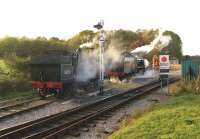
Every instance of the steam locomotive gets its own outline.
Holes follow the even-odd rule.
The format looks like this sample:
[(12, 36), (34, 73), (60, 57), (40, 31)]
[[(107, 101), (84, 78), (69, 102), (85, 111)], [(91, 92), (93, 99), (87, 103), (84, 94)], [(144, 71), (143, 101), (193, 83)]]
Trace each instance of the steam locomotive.
[[(74, 52), (65, 51), (61, 50), (63, 51), (49, 51), (45, 54), (31, 57), (30, 70), (32, 81), (32, 88), (36, 90), (38, 90), (39, 94), (41, 97), (45, 97), (49, 94), (54, 94), (58, 96), (62, 96), (68, 92), (67, 95), (73, 95), (69, 93), (71, 92), (75, 92), (73, 90), (74, 86), (76, 83), (76, 79), (78, 63), (80, 57), (78, 52), (74, 53)], [(126, 77), (142, 70), (144, 72), (145, 68), (144, 61), (143, 59), (138, 59), (131, 54), (129, 53), (123, 53), (120, 58), (115, 64), (114, 66), (105, 69), (105, 76), (109, 78), (113, 76), (117, 77), (121, 80)], [(98, 80), (98, 76), (95, 76), (96, 80)]]
[(145, 64), (144, 59), (140, 58), (140, 59), (136, 57), (130, 53), (124, 52), (126, 53), (121, 54), (121, 55), (118, 62), (113, 66), (112, 67), (107, 69), (106, 74), (108, 78), (113, 78), (111, 77), (118, 78), (119, 80), (123, 80), (122, 79), (134, 74), (142, 71), (144, 74), (145, 70)]
[(39, 94), (41, 97), (45, 97), (49, 94), (54, 94), (58, 96), (62, 96), (67, 89), (69, 93), (73, 88), (73, 87), (75, 80), (76, 68), (78, 59), (78, 55), (75, 55), (77, 54), (66, 51), (48, 51), (47, 53), (42, 55), (34, 56), (31, 59), (30, 66), (30, 70), (32, 81), (32, 88), (38, 90)]

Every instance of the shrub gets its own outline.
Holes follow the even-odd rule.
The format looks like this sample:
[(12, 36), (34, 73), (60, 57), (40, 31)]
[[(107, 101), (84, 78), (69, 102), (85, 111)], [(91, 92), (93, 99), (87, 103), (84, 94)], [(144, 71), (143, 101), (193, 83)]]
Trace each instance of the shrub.
[(196, 80), (195, 87), (197, 95), (198, 94), (200, 94), (200, 74)]
[(171, 85), (170, 86), (170, 91), (172, 95), (179, 95), (187, 92), (188, 93), (196, 93), (200, 92), (200, 77), (196, 80), (184, 81), (180, 81), (175, 83)]
[(0, 93), (1, 93), (0, 95), (4, 95), (9, 92), (14, 92), (27, 91), (31, 90), (31, 86), (30, 82), (26, 81), (28, 80), (22, 80), (17, 79), (13, 80), (5, 80), (0, 82)]

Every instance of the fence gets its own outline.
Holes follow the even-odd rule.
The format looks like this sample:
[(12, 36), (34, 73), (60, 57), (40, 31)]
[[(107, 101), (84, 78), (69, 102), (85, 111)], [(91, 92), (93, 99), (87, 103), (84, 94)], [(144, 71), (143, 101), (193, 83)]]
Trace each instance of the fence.
[(198, 59), (193, 60), (191, 59), (187, 60), (183, 60), (181, 63), (182, 67), (181, 65), (182, 72), (182, 76), (184, 80), (192, 80), (197, 78), (200, 72), (200, 59), (196, 60)]

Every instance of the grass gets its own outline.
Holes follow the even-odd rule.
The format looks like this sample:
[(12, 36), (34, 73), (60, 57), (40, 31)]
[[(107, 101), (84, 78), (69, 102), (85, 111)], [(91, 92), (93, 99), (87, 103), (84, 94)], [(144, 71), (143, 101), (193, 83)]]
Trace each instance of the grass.
[(9, 92), (2, 95), (0, 95), (0, 101), (13, 99), (23, 97), (28, 97), (35, 96), (38, 94), (34, 91), (23, 91), (21, 92)]
[[(109, 137), (109, 139), (149, 139), (166, 138), (164, 139), (173, 138), (181, 138), (179, 139), (186, 138), (184, 139), (193, 138), (200, 138), (200, 132), (198, 131), (200, 128), (200, 115), (199, 117), (200, 111), (200, 103), (199, 105), (200, 96), (195, 95), (195, 86), (194, 88), (195, 81), (187, 82), (180, 81), (170, 85), (170, 92), (172, 92), (172, 96), (167, 102), (154, 107), (149, 109), (145, 112), (139, 113), (123, 120), (121, 124), (121, 129)], [(123, 87), (123, 83), (121, 88), (126, 88), (128, 87)], [(194, 133), (190, 132), (194, 130)]]
[(147, 112), (140, 117), (136, 119), (131, 120), (128, 125), (128, 126), (122, 128), (109, 137), (107, 138), (112, 139), (195, 139), (200, 138), (200, 96), (193, 93), (186, 93), (172, 97), (166, 102), (162, 104), (156, 106), (149, 112)]

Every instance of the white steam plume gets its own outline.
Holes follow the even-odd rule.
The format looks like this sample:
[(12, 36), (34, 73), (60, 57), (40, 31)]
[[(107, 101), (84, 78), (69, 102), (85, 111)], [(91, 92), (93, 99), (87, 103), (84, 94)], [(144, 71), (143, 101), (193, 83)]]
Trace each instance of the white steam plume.
[(93, 42), (87, 42), (82, 44), (81, 43), (80, 48), (93, 48), (94, 46)]
[(98, 72), (99, 68), (98, 55), (96, 50), (90, 53), (82, 51), (80, 55), (79, 56), (78, 64), (77, 69), (77, 80), (80, 81), (88, 81), (90, 79), (95, 78)]
[(145, 45), (137, 48), (131, 51), (131, 53), (135, 53), (136, 54), (141, 53), (146, 54), (144, 53), (148, 53), (153, 50), (153, 49), (158, 47), (158, 49), (161, 49), (165, 47), (170, 43), (171, 39), (171, 37), (169, 36), (163, 35), (164, 31), (165, 30), (159, 30), (159, 34), (158, 35), (149, 45)]
[(111, 42), (106, 50), (104, 54), (104, 61), (105, 69), (108, 69), (115, 68), (116, 64), (119, 62), (121, 57), (122, 51), (121, 51), (117, 48), (121, 48), (117, 46), (121, 45), (118, 41), (114, 40), (111, 40)]
[[(99, 53), (98, 49), (92, 50), (89, 52), (84, 51), (84, 49), (83, 50), (79, 56), (79, 60), (77, 70), (77, 80), (82, 81), (87, 81), (98, 76), (99, 70)], [(104, 70), (110, 69), (115, 67), (117, 62), (119, 62), (119, 61), (121, 57), (121, 51), (116, 48), (119, 43), (115, 42), (117, 41), (112, 40), (110, 44), (106, 50), (105, 49), (104, 56)], [(81, 44), (82, 48), (88, 48), (89, 47), (82, 47), (85, 46), (86, 45), (82, 45)]]

